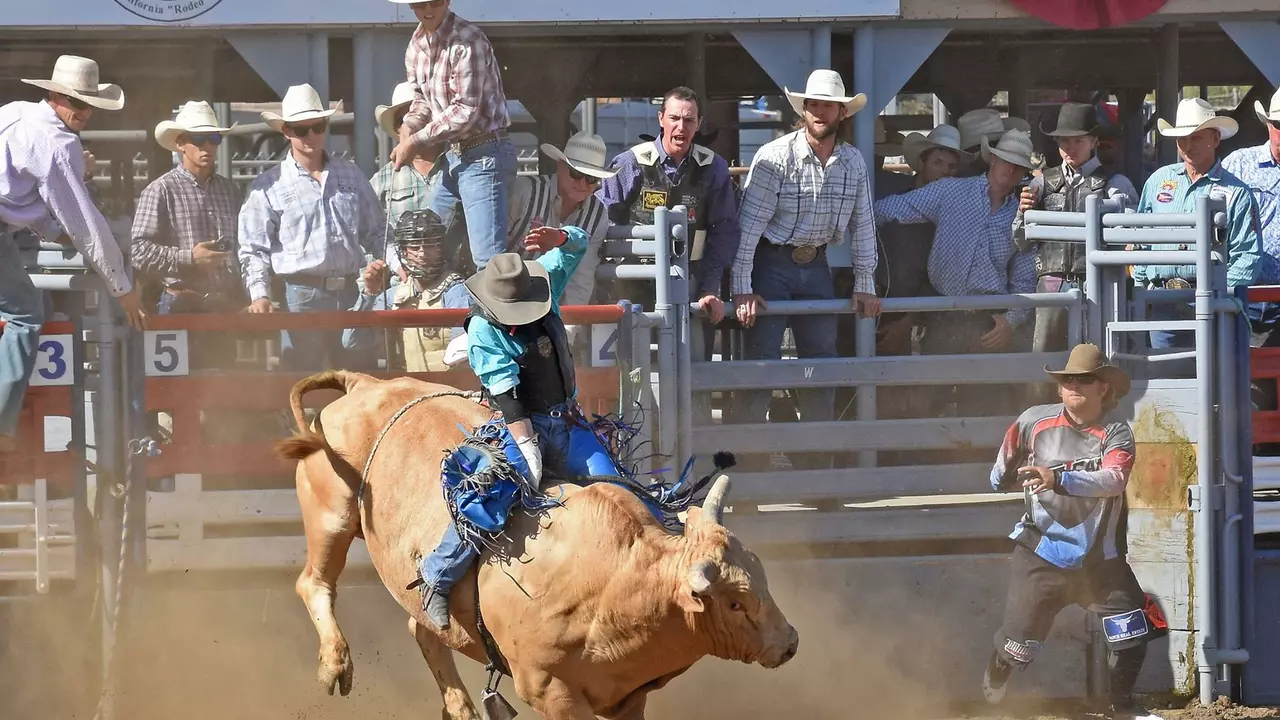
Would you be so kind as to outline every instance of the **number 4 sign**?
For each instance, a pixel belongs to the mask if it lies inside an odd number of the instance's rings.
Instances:
[[[188,341],[186,329],[173,331],[146,331],[145,336],[145,375],[150,376],[184,376],[189,374]]]
[[[605,367],[615,365],[617,361],[616,356],[617,351],[618,329],[616,325],[590,325],[591,350],[590,367]]]

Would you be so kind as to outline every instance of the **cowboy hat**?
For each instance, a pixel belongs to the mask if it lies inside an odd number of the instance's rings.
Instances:
[[[1042,163],[1036,155],[1029,133],[1018,129],[1011,129],[1002,134],[995,146],[991,146],[985,135],[980,140],[982,160],[989,165],[993,156],[1029,170],[1036,168]]]
[[[901,142],[889,142],[882,117],[883,116],[877,115],[874,122],[874,147],[873,151],[876,156],[895,157],[902,155],[903,151],[903,146]],[[900,140],[901,134],[895,134]]]
[[[608,179],[617,174],[617,170],[610,170],[605,167],[607,152],[606,145],[602,137],[596,134],[581,131],[569,138],[563,151],[547,142],[540,145],[540,150],[549,157],[555,160],[564,162],[571,168],[581,173],[600,179]]]
[[[1071,350],[1065,367],[1061,370],[1051,370],[1046,364],[1043,369],[1056,380],[1069,376],[1095,375],[1108,384],[1118,401],[1129,393],[1131,383],[1128,374],[1121,368],[1109,363],[1105,355],[1099,347],[1093,344],[1082,343],[1077,345]]]
[[[859,93],[853,96],[847,96],[843,81],[839,73],[826,69],[817,69],[810,74],[803,93],[793,93],[784,86],[784,93],[797,115],[804,115],[804,99],[842,103],[850,116],[866,106],[867,98],[865,94]]]
[[[230,128],[218,126],[216,114],[206,101],[187,101],[179,111],[174,120],[165,120],[158,123],[154,130],[154,137],[159,145],[172,152],[180,152],[176,140],[183,133],[201,134],[224,133],[229,132],[235,125]]]
[[[1201,98],[1187,98],[1178,103],[1174,124],[1158,118],[1157,124],[1160,134],[1167,137],[1186,137],[1202,129],[1211,128],[1218,130],[1221,139],[1226,139],[1235,135],[1239,128],[1237,121],[1230,117],[1218,116],[1211,105]]]
[[[260,113],[263,120],[275,131],[282,132],[284,124],[303,122],[329,117],[342,109],[342,101],[338,101],[335,108],[325,109],[317,91],[308,84],[289,86],[281,104],[281,114],[265,111]]]
[[[936,127],[926,135],[922,133],[913,133],[907,136],[903,144],[903,155],[908,166],[919,173],[921,159],[926,151],[937,148],[951,151],[957,155],[962,165],[972,159],[972,154],[961,149],[960,144],[960,134],[957,128],[944,124]]]
[[[1082,103],[1065,103],[1060,106],[1053,127],[1049,129],[1044,122],[1045,118],[1041,120],[1040,127],[1042,134],[1051,137],[1078,137],[1096,134],[1098,127],[1096,110],[1093,105]]]
[[[394,126],[396,112],[400,109],[408,106],[413,102],[415,95],[415,83],[408,81],[397,84],[393,90],[390,105],[378,105],[374,112],[376,122],[387,135],[393,138],[398,137],[398,131]]]
[[[97,63],[93,60],[75,55],[62,55],[57,59],[50,79],[22,79],[23,83],[78,99],[96,108],[115,111],[124,107],[124,94],[120,86],[113,84],[99,83],[99,72]]]
[[[1260,120],[1265,124],[1276,123],[1280,123],[1280,88],[1271,97],[1269,108],[1269,112],[1264,112],[1263,106],[1259,101],[1255,101],[1254,106],[1255,111]]]
[[[959,131],[962,149],[971,152],[980,145],[983,136],[995,143],[1008,130],[1016,129],[1029,133],[1031,129],[1030,124],[1024,119],[1013,117],[1002,117],[995,108],[981,108],[962,114],[955,124]]]
[[[501,324],[509,326],[518,326],[534,322],[545,316],[550,310],[552,303],[548,270],[541,264],[535,261],[525,261],[518,253],[503,253],[494,256],[484,268],[466,280],[465,285],[479,305]]]

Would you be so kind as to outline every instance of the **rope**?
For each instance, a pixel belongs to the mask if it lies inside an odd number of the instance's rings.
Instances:
[[[417,405],[425,401],[442,397],[460,397],[472,399],[480,398],[481,393],[473,391],[458,391],[442,391],[421,396],[411,401],[398,410],[388,421],[379,433],[371,447],[361,475],[359,493],[357,497],[358,508],[362,506],[364,492],[373,459],[380,444],[392,427],[404,414]]]

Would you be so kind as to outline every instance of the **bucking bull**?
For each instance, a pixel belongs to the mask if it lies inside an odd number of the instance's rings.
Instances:
[[[450,648],[484,664],[488,658],[477,623],[477,610],[510,672],[518,695],[547,720],[643,719],[647,694],[664,686],[706,655],[776,668],[797,654],[798,635],[771,597],[761,561],[720,523],[729,479],[720,474],[701,505],[689,507],[682,537],[665,529],[637,496],[615,483],[543,487],[562,503],[535,515],[514,509],[506,528],[508,560],[485,552],[451,595],[451,627],[439,632],[425,620],[420,593],[413,589],[419,558],[435,548],[451,518],[441,485],[442,450],[456,447],[468,432],[492,418],[488,409],[450,387],[406,377],[385,381],[355,372],[331,371],[302,379],[292,390],[291,406],[301,432],[277,445],[281,457],[297,461],[296,482],[307,538],[307,561],[295,587],[309,611],[320,639],[318,679],[328,692],[350,693],[354,669],[349,647],[334,614],[338,580],[353,539],[362,536],[381,580],[409,615],[409,627],[442,692],[446,719],[478,719],[477,710],[459,676]],[[345,394],[325,407],[308,428],[302,413],[302,395],[323,388]]]

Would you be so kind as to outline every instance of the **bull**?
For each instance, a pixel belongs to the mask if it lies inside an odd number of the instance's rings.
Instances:
[[[320,640],[318,680],[328,693],[349,694],[355,672],[349,647],[335,617],[337,586],[352,540],[362,537],[381,581],[409,615],[409,627],[441,690],[445,718],[473,720],[480,717],[457,671],[451,649],[483,664],[488,658],[476,611],[506,664],[519,697],[547,720],[584,720],[595,717],[635,720],[643,718],[647,697],[707,655],[776,669],[797,654],[798,634],[772,599],[761,561],[721,524],[729,478],[720,474],[701,505],[689,507],[682,536],[666,530],[635,494],[613,483],[543,487],[561,503],[541,513],[513,512],[505,532],[509,553],[484,553],[451,595],[449,628],[439,631],[426,621],[419,592],[413,589],[419,557],[435,548],[451,518],[441,485],[442,450],[458,446],[465,431],[489,421],[491,411],[452,388],[406,377],[386,381],[355,372],[331,371],[304,378],[292,389],[291,406],[300,432],[276,445],[280,457],[297,462],[296,487],[305,527],[308,557],[295,589],[309,611]],[[343,392],[307,426],[302,413],[302,396],[323,389]]]

